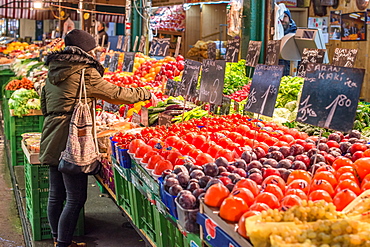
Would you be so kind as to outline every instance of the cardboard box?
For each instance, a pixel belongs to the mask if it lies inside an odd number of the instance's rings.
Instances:
[[[21,145],[22,149],[25,155],[26,156],[29,163],[30,164],[40,164],[39,157],[39,153],[31,153],[28,149],[23,141],[22,140]]]

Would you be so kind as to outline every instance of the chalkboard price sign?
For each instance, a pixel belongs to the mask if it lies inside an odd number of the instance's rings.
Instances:
[[[149,123],[148,113],[148,109],[147,108],[142,106],[141,109],[141,117],[140,122],[143,126],[148,127]]]
[[[185,61],[184,69],[181,81],[181,85],[180,85],[178,90],[177,91],[178,94],[181,95],[185,97],[194,95],[195,93],[196,86],[198,82],[198,78],[201,65],[201,63],[193,60],[187,59]]]
[[[166,95],[171,96],[175,96],[176,98],[176,93],[180,83],[182,82],[178,82],[171,79],[168,79],[166,83],[165,94]]]
[[[126,36],[125,35],[124,40],[122,47],[122,51],[127,52],[129,51],[130,47],[130,37],[132,36]]]
[[[333,64],[334,66],[338,66],[352,68],[354,67],[355,62],[358,51],[357,49],[350,49],[340,48],[336,48],[334,52],[333,60]]]
[[[226,57],[226,61],[229,62],[238,62],[239,53],[240,49],[240,38],[241,37],[237,36],[232,39],[228,40],[227,46]]]
[[[324,49],[310,49],[306,48],[303,50],[302,59],[298,68],[297,76],[304,77],[306,76],[307,65],[311,63],[323,64],[321,63],[323,63],[326,50]]]
[[[319,64],[308,64],[305,82],[303,88],[297,116],[297,121],[321,127],[347,132],[352,129],[364,76],[364,69],[358,69]]]
[[[202,69],[202,76],[201,80],[199,100],[203,102],[208,102],[211,104],[220,105],[222,104],[223,92],[224,83],[225,67],[226,61],[222,60],[213,60],[207,59],[203,60]]]
[[[103,66],[106,68],[108,68],[110,63],[111,58],[109,54],[108,56],[107,53],[104,60],[104,62]]]
[[[216,58],[216,43],[212,42],[211,42],[207,44],[207,51],[208,59],[215,60]]]
[[[150,49],[149,54],[149,55],[154,56],[168,56],[169,54],[170,43],[170,39],[168,38],[163,39],[153,38]]]
[[[124,61],[122,71],[131,72],[133,71],[135,55],[137,53],[133,52],[125,52],[124,55]]]
[[[220,115],[228,115],[230,113],[231,99],[226,97],[224,97],[223,96],[222,103],[220,111]]]
[[[250,41],[249,43],[247,56],[246,57],[246,66],[255,67],[257,64],[259,59],[262,42],[263,41]]]
[[[115,53],[113,57],[112,56],[111,61],[109,67],[109,71],[114,72],[117,70],[119,57],[119,53]]]
[[[140,41],[138,51],[143,53],[144,51],[146,41],[146,37],[142,35],[140,39]]]
[[[278,65],[278,64],[280,53],[281,40],[269,40],[267,46],[266,52],[265,63],[267,65]]]
[[[159,125],[163,125],[167,126],[171,125],[171,121],[173,117],[170,115],[162,113],[159,113],[158,119],[158,123]]]
[[[245,111],[247,111],[272,117],[274,110],[277,96],[280,84],[280,80],[283,74],[284,66],[280,65],[262,65],[260,64],[256,66],[253,77],[249,95],[248,100],[245,105]]]
[[[118,36],[118,40],[117,44],[116,49],[121,49],[123,40],[123,36],[121,35]]]

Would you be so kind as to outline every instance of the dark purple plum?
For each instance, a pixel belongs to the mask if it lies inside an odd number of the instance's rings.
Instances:
[[[232,172],[235,173],[240,175],[240,177],[246,177],[247,175],[246,171],[244,169],[240,168],[237,168]]]
[[[276,146],[270,146],[268,150],[268,152],[277,151],[279,151],[280,147]]]
[[[205,190],[203,188],[200,188],[193,190],[192,194],[197,198],[203,193],[205,193]]]
[[[341,138],[339,134],[337,133],[332,133],[328,136],[328,140],[333,140],[339,143],[341,140]]]
[[[178,175],[177,173],[177,180],[178,180],[180,185],[184,188],[186,188],[189,182],[190,178],[190,176],[189,175],[182,172],[181,171]]]
[[[239,168],[246,169],[247,164],[246,164],[245,160],[241,159],[237,159],[233,164],[236,168]]]
[[[206,163],[208,164],[204,164],[203,167],[204,174],[209,176],[214,177],[218,175],[219,171],[219,170],[216,164],[214,163]]]
[[[355,138],[360,139],[361,137],[361,132],[357,130],[351,130],[349,134],[349,138]]]
[[[196,166],[194,164],[187,162],[189,163],[185,163],[184,166],[189,172],[191,168],[191,167]]]
[[[259,158],[259,162],[262,164],[267,158],[265,157],[260,159]],[[252,162],[253,162],[253,161],[252,160]]]
[[[340,149],[342,153],[343,154],[347,153],[350,147],[351,147],[351,143],[349,142],[342,142],[338,143],[340,144]]]
[[[261,185],[263,181],[263,176],[261,174],[257,173],[254,173],[249,176],[247,177],[250,179],[254,181],[259,185]]]
[[[314,155],[310,157],[310,163],[311,165],[319,162],[324,162],[326,161],[323,155],[319,154],[315,155]]]
[[[248,175],[252,174],[253,173],[258,173],[262,174],[262,171],[260,169],[256,168],[251,168],[253,169],[248,170]]]
[[[223,167],[227,167],[229,163],[227,159],[223,157],[220,157],[215,160],[215,164],[219,167],[221,166]]]
[[[307,168],[304,162],[296,160],[296,161],[293,162],[291,168],[295,170],[307,170]]]
[[[189,191],[191,193],[181,194],[180,197],[179,195],[177,199],[180,206],[185,209],[194,209],[196,206],[196,197]]]
[[[209,190],[207,189],[214,184],[219,183],[221,183],[223,185],[222,181],[216,178],[212,178],[207,184],[205,188],[205,190]]]
[[[286,183],[289,176],[292,171],[292,169],[278,168],[278,170],[282,179],[284,179],[284,180]]]
[[[173,196],[177,196],[179,193],[179,192],[183,190],[183,187],[178,184],[176,184],[170,187],[168,192]]]
[[[247,164],[254,160],[257,160],[257,156],[254,152],[250,151],[244,151],[241,156],[242,159],[246,161]]]
[[[262,167],[262,163],[259,161],[256,160],[251,162],[247,165],[247,170],[253,169],[254,168],[261,169]]]
[[[189,183],[193,182],[197,182],[198,184],[199,180],[195,178],[191,178],[189,181]]]
[[[349,137],[348,142],[352,144],[356,143],[359,139],[355,138],[350,138]]]
[[[193,172],[194,170],[198,170],[203,171],[203,167],[201,166],[195,165],[191,167],[189,171],[189,173]]]
[[[257,147],[253,149],[253,151],[255,154],[257,158],[257,160],[258,160],[266,156],[266,152],[261,147]]]
[[[263,171],[265,169],[270,168],[274,168],[272,166],[268,164],[264,164],[261,170]]]
[[[333,147],[329,148],[329,153],[334,151],[337,152],[341,153],[343,151],[339,150],[341,149],[336,147]]]
[[[190,173],[190,177],[193,178],[197,179],[198,181],[201,177],[205,176],[204,172],[201,170],[196,170],[198,169],[194,170]]]
[[[278,161],[272,158],[269,158],[265,161],[264,161],[263,165],[269,165],[274,168],[277,168],[278,164]]]
[[[290,155],[290,147],[286,146],[282,146],[283,147],[280,147],[279,151],[284,155],[282,156],[286,157]]]
[[[164,189],[168,192],[170,187],[177,184],[179,185],[179,181],[174,177],[169,177],[171,178],[167,178],[164,182]]]
[[[176,174],[173,173],[169,173],[171,174],[166,175],[164,179],[164,181],[168,179],[169,178],[176,178]]]
[[[189,183],[186,189],[192,192],[196,189],[199,189],[200,187],[198,182],[193,182]]]
[[[238,180],[242,179],[241,178],[240,175],[236,173],[232,173],[229,175],[227,176],[233,181],[231,182],[235,184]]]
[[[275,161],[279,161],[283,159],[284,159],[285,156],[279,151],[273,151],[267,154],[270,154],[265,156],[268,158],[271,158],[277,160]]]
[[[329,146],[325,143],[319,143],[317,147],[318,147],[318,150],[322,151],[329,152]]]
[[[169,169],[167,169],[163,171],[161,177],[163,178],[161,179],[165,179],[166,176],[172,174],[172,171]]]
[[[225,186],[229,189],[230,193],[233,189],[235,185],[236,184],[230,183]]]
[[[318,154],[319,150],[315,148],[310,149],[307,153],[307,155],[310,159],[313,155]]]
[[[328,153],[334,156],[334,157],[338,157],[342,155],[341,152],[339,149],[340,152],[336,151],[331,151]]]
[[[200,178],[198,182],[200,186],[200,188],[205,188],[207,184],[212,178],[209,176],[204,176]]]
[[[295,157],[293,156],[287,156],[286,159],[291,160],[293,162],[295,159]]]
[[[219,174],[224,173],[222,172],[227,172],[227,168],[223,166],[219,166],[218,168]]]
[[[292,162],[291,160],[287,159],[283,159],[278,162],[278,166],[276,167],[280,168],[284,168],[287,169],[291,168]]]
[[[329,140],[325,137],[322,137],[319,139],[319,143],[325,143]]]
[[[293,144],[290,148],[290,155],[295,156],[301,154],[305,153],[304,152],[304,147],[302,145],[298,144]]]

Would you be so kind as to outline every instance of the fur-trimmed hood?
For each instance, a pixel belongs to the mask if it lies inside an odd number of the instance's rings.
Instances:
[[[93,57],[78,47],[74,46],[67,46],[64,50],[52,53],[48,55],[46,60],[46,64],[49,68],[48,78],[51,83],[56,85],[68,78],[71,75],[84,68],[92,67],[96,69],[102,76],[104,72],[104,67]]]

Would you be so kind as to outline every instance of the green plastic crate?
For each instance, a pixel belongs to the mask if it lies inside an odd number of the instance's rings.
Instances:
[[[27,159],[23,154],[25,163],[24,168],[25,176],[26,214],[28,219],[31,226],[33,239],[35,241],[52,238],[47,216],[47,208],[49,189],[49,167],[41,165],[32,165],[27,162]],[[82,209],[80,213],[79,219],[77,225],[74,235],[79,236],[84,235],[84,210]]]
[[[184,247],[199,247],[203,246],[202,243],[202,241],[199,235],[197,234],[191,233],[187,233],[186,237],[184,237]]]
[[[15,76],[14,72],[11,70],[7,69],[5,70],[1,70],[0,73],[0,88],[4,88],[2,87],[4,86],[9,82],[10,78]],[[1,90],[0,95],[2,99],[2,97],[3,93]]]
[[[9,141],[10,146],[11,160],[13,166],[24,165],[24,159],[23,155],[24,155],[21,145],[22,135],[23,133],[34,132],[41,132],[43,127],[44,116],[26,116],[22,117],[11,116],[8,118],[9,124],[8,135],[7,137]]]
[[[183,235],[182,234],[180,230],[170,221],[165,218],[162,214],[159,215],[160,219],[160,227],[157,232],[157,235],[161,238],[162,246],[180,247],[184,247],[185,242],[184,241],[185,236]]]

